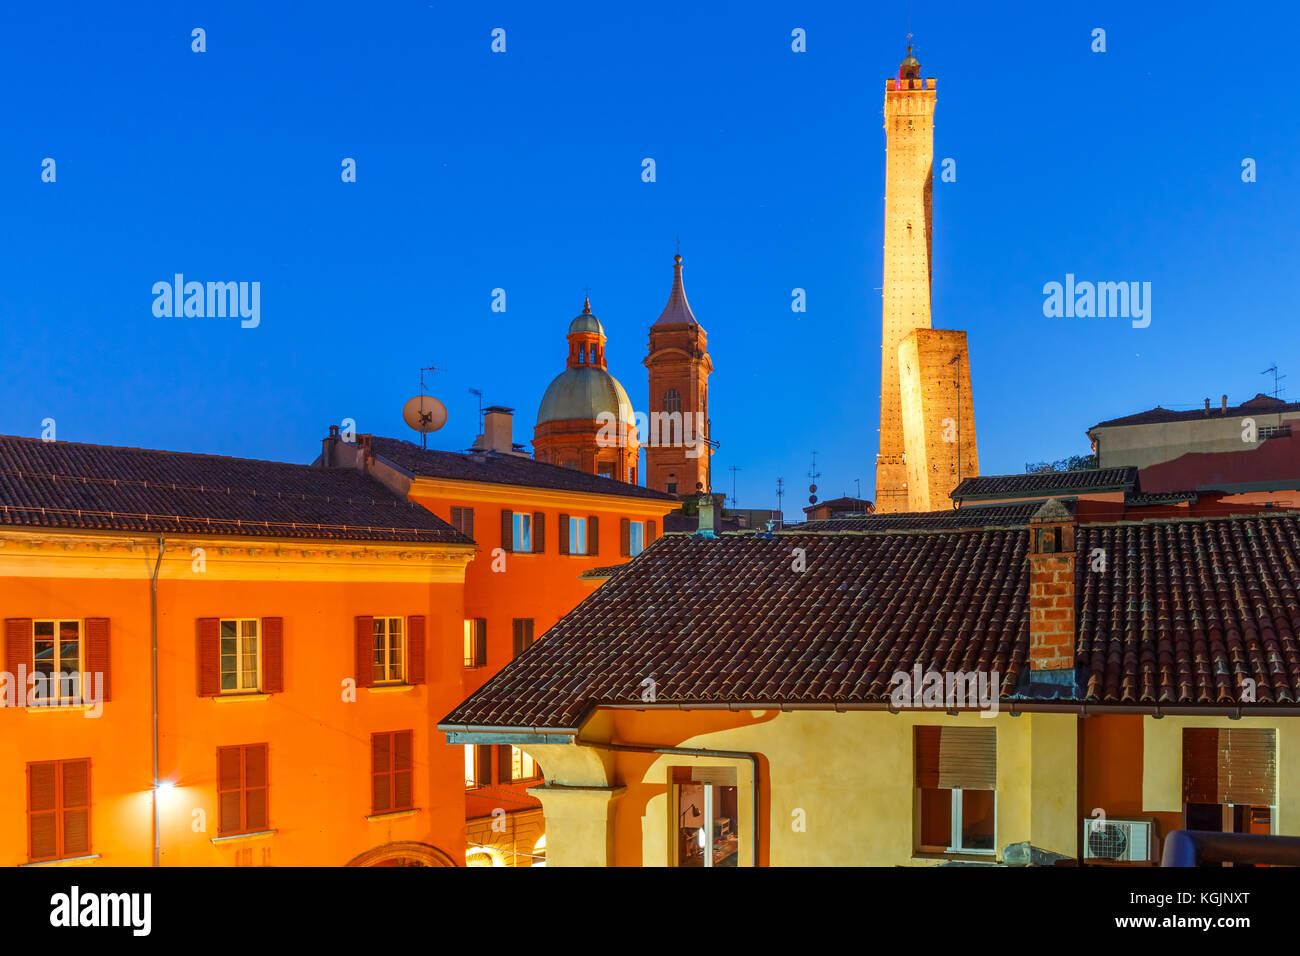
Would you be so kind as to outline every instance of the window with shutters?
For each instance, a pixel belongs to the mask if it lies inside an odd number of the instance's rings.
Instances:
[[[513,745],[502,749],[501,783],[521,783],[540,779],[542,775],[539,767],[534,759],[521,749]]]
[[[28,855],[31,862],[74,858],[90,854],[90,760],[86,758],[27,763]]]
[[[587,518],[569,516],[568,521],[568,553],[574,555],[587,555]]]
[[[464,667],[469,668],[479,668],[487,665],[487,623],[485,619],[465,619],[464,624]]]
[[[399,617],[373,617],[373,679],[375,684],[390,683],[402,683],[405,679],[403,632],[403,619]]]
[[[412,730],[398,731],[372,734],[372,813],[392,812],[413,809]]]
[[[513,551],[517,553],[527,553],[532,551],[532,514],[515,512],[513,516]]]
[[[220,687],[222,693],[239,693],[256,692],[260,685],[260,656],[259,623],[257,619],[221,619],[219,624],[220,658]]]
[[[33,671],[35,675],[34,691],[36,699],[53,702],[57,701],[80,702],[83,664],[82,620],[33,620]]]
[[[1183,782],[1184,828],[1222,832],[1267,834],[1272,832],[1274,808],[1277,804],[1276,733],[1273,729],[1186,728],[1183,732]]]
[[[524,619],[514,618],[513,623],[513,656],[517,657],[525,651],[534,641],[534,619]]]
[[[993,854],[996,848],[996,730],[992,728],[921,726],[915,728],[915,780],[920,831],[916,841],[919,850],[938,853]]]
[[[468,507],[451,506],[451,523],[456,529],[470,538],[474,538],[474,508]]]
[[[217,749],[218,777],[218,836],[228,836],[266,831],[269,827],[269,785],[268,744],[255,744],[221,747]]]

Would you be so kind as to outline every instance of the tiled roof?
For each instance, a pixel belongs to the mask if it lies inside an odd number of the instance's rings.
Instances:
[[[446,724],[572,729],[595,703],[639,701],[644,678],[653,677],[657,702],[839,702],[887,700],[891,676],[919,661],[941,670],[999,670],[1008,693],[1014,687],[1028,648],[1026,532],[998,530],[927,534],[861,535],[778,533],[773,535],[725,534],[709,541],[686,535],[665,535],[622,569],[442,722]],[[807,571],[793,571],[794,548],[804,548]]]
[[[926,533],[852,534],[781,532],[772,535],[724,534],[711,541],[683,535],[666,535],[630,563],[441,722],[441,728],[484,727],[575,730],[594,705],[639,702],[645,678],[653,678],[657,704],[794,705],[830,707],[887,702],[892,675],[920,664],[925,670],[999,672],[1004,696],[1021,699],[1038,692],[1027,682],[1028,630],[1027,530],[987,528]],[[1259,704],[1296,704],[1300,694],[1300,513],[1083,525],[1077,529],[1077,703],[1249,707],[1243,677],[1252,679]],[[794,548],[804,548],[806,572],[792,570]],[[1092,571],[1098,547],[1108,556],[1106,571]]]
[[[881,514],[813,520],[800,524],[796,530],[808,532],[875,532],[913,530],[955,530],[965,528],[996,527],[1023,527],[1042,505],[1044,500],[1004,505],[969,506],[953,510],[926,512]],[[1061,504],[1073,514],[1074,501],[1068,500]]]
[[[372,452],[412,476],[449,479],[651,499],[677,503],[678,497],[663,492],[539,461],[527,456],[505,454],[491,451],[465,453],[423,449],[411,442],[379,436],[370,436]]]
[[[1059,496],[1063,494],[1076,495],[1086,493],[1128,491],[1136,486],[1137,470],[1134,466],[1092,470],[972,477],[963,479],[950,495],[955,501],[998,498]]]
[[[866,513],[872,508],[873,504],[871,500],[852,497],[841,497],[825,500],[802,508],[805,514],[821,508],[829,508],[840,511],[847,511],[851,510],[856,513]]]
[[[1300,403],[1287,403],[1277,398],[1260,393],[1250,400],[1225,410],[1220,406],[1213,406],[1207,411],[1204,407],[1181,411],[1166,409],[1159,406],[1146,411],[1101,422],[1092,428],[1101,428],[1201,420],[1219,418],[1230,418],[1241,415],[1290,413],[1300,411]]]
[[[380,483],[356,471],[208,455],[39,440],[0,435],[0,525],[110,531],[448,543],[471,543],[466,537],[422,507],[394,495]]]
[[[1127,492],[1124,499],[1125,507],[1144,507],[1195,502],[1199,496],[1196,491],[1185,490],[1181,491],[1173,490],[1174,491],[1144,493],[1135,491]]]
[[[1295,703],[1300,696],[1300,515],[1291,514],[1079,527],[1077,664],[1085,670],[1087,699],[1129,703],[1230,704],[1240,701],[1241,677],[1255,680],[1257,703]],[[1094,573],[1083,559],[1099,547],[1109,557],[1106,573]]]

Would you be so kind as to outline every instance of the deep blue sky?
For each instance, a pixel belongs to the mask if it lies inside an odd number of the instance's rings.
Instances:
[[[668,297],[675,236],[680,234],[690,300],[710,339],[716,487],[731,491],[730,465],[737,465],[741,506],[773,507],[776,476],[785,477],[791,516],[804,502],[810,450],[817,449],[824,496],[873,491],[878,419],[884,84],[905,51],[907,3],[424,3],[314,3],[292,13],[261,3],[7,4],[0,14],[0,324],[0,432],[34,436],[51,416],[61,439],[310,462],[328,425],[351,416],[360,430],[410,437],[399,416],[424,364],[445,367],[432,384],[451,412],[437,446],[464,449],[476,435],[478,387],[487,401],[516,407],[516,440],[529,440],[540,395],[564,364],[564,333],[588,286],[607,333],[610,368],[644,409],[646,332]],[[1300,396],[1295,346],[1300,153],[1296,4],[915,4],[910,21],[925,76],[938,76],[936,156],[957,159],[957,183],[935,182],[934,322],[969,332],[982,472],[1019,472],[1027,461],[1087,452],[1088,425],[1157,404],[1188,407],[1226,392],[1236,402],[1272,385],[1259,371],[1277,361]],[[1151,281],[1154,320],[1142,331],[1116,319],[1044,319],[1042,285],[1070,271],[1082,279]],[[244,331],[235,320],[154,318],[150,286],[178,271],[193,279],[262,282],[261,327]],[[358,183],[340,182],[342,157],[357,158]],[[206,28],[208,53],[190,52],[192,27]],[[790,312],[792,288],[807,289],[808,312]],[[490,53],[492,28],[507,30],[507,53]],[[57,160],[57,183],[39,181],[43,157]],[[1258,161],[1258,183],[1241,182],[1242,158]],[[490,311],[492,288],[507,289],[508,312]],[[1107,53],[1090,52],[1092,28],[1107,30]],[[793,28],[807,30],[807,53],[790,52]],[[642,158],[656,159],[658,182],[641,182]]]

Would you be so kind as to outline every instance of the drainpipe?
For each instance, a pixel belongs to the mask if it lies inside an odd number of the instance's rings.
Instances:
[[[752,797],[752,820],[753,866],[758,867],[760,856],[760,780],[758,755],[752,752],[732,751],[664,746],[652,746],[596,742],[574,739],[575,744],[596,749],[620,752],[698,757],[711,757],[749,760],[751,767]]]
[[[165,549],[165,538],[159,535],[158,542],[158,552],[151,580],[151,643],[152,741],[153,779],[152,799],[153,821],[153,868],[160,866],[160,831],[158,798],[159,778],[159,732],[158,699],[158,638],[157,583],[162,557]]]

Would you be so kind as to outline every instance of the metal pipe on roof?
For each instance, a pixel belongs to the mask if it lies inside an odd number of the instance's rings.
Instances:
[[[158,624],[157,601],[157,581],[165,546],[165,537],[158,536],[158,553],[151,579],[151,655],[152,733],[153,789],[152,794],[153,828],[153,866],[157,868],[160,864],[160,825],[158,800],[159,778],[159,722],[158,699]]]
[[[619,752],[623,752],[700,757],[715,757],[727,759],[744,759],[749,761],[751,766],[753,867],[758,867],[760,856],[760,779],[758,755],[752,752],[717,750],[711,749],[605,743],[575,739],[576,745]]]

